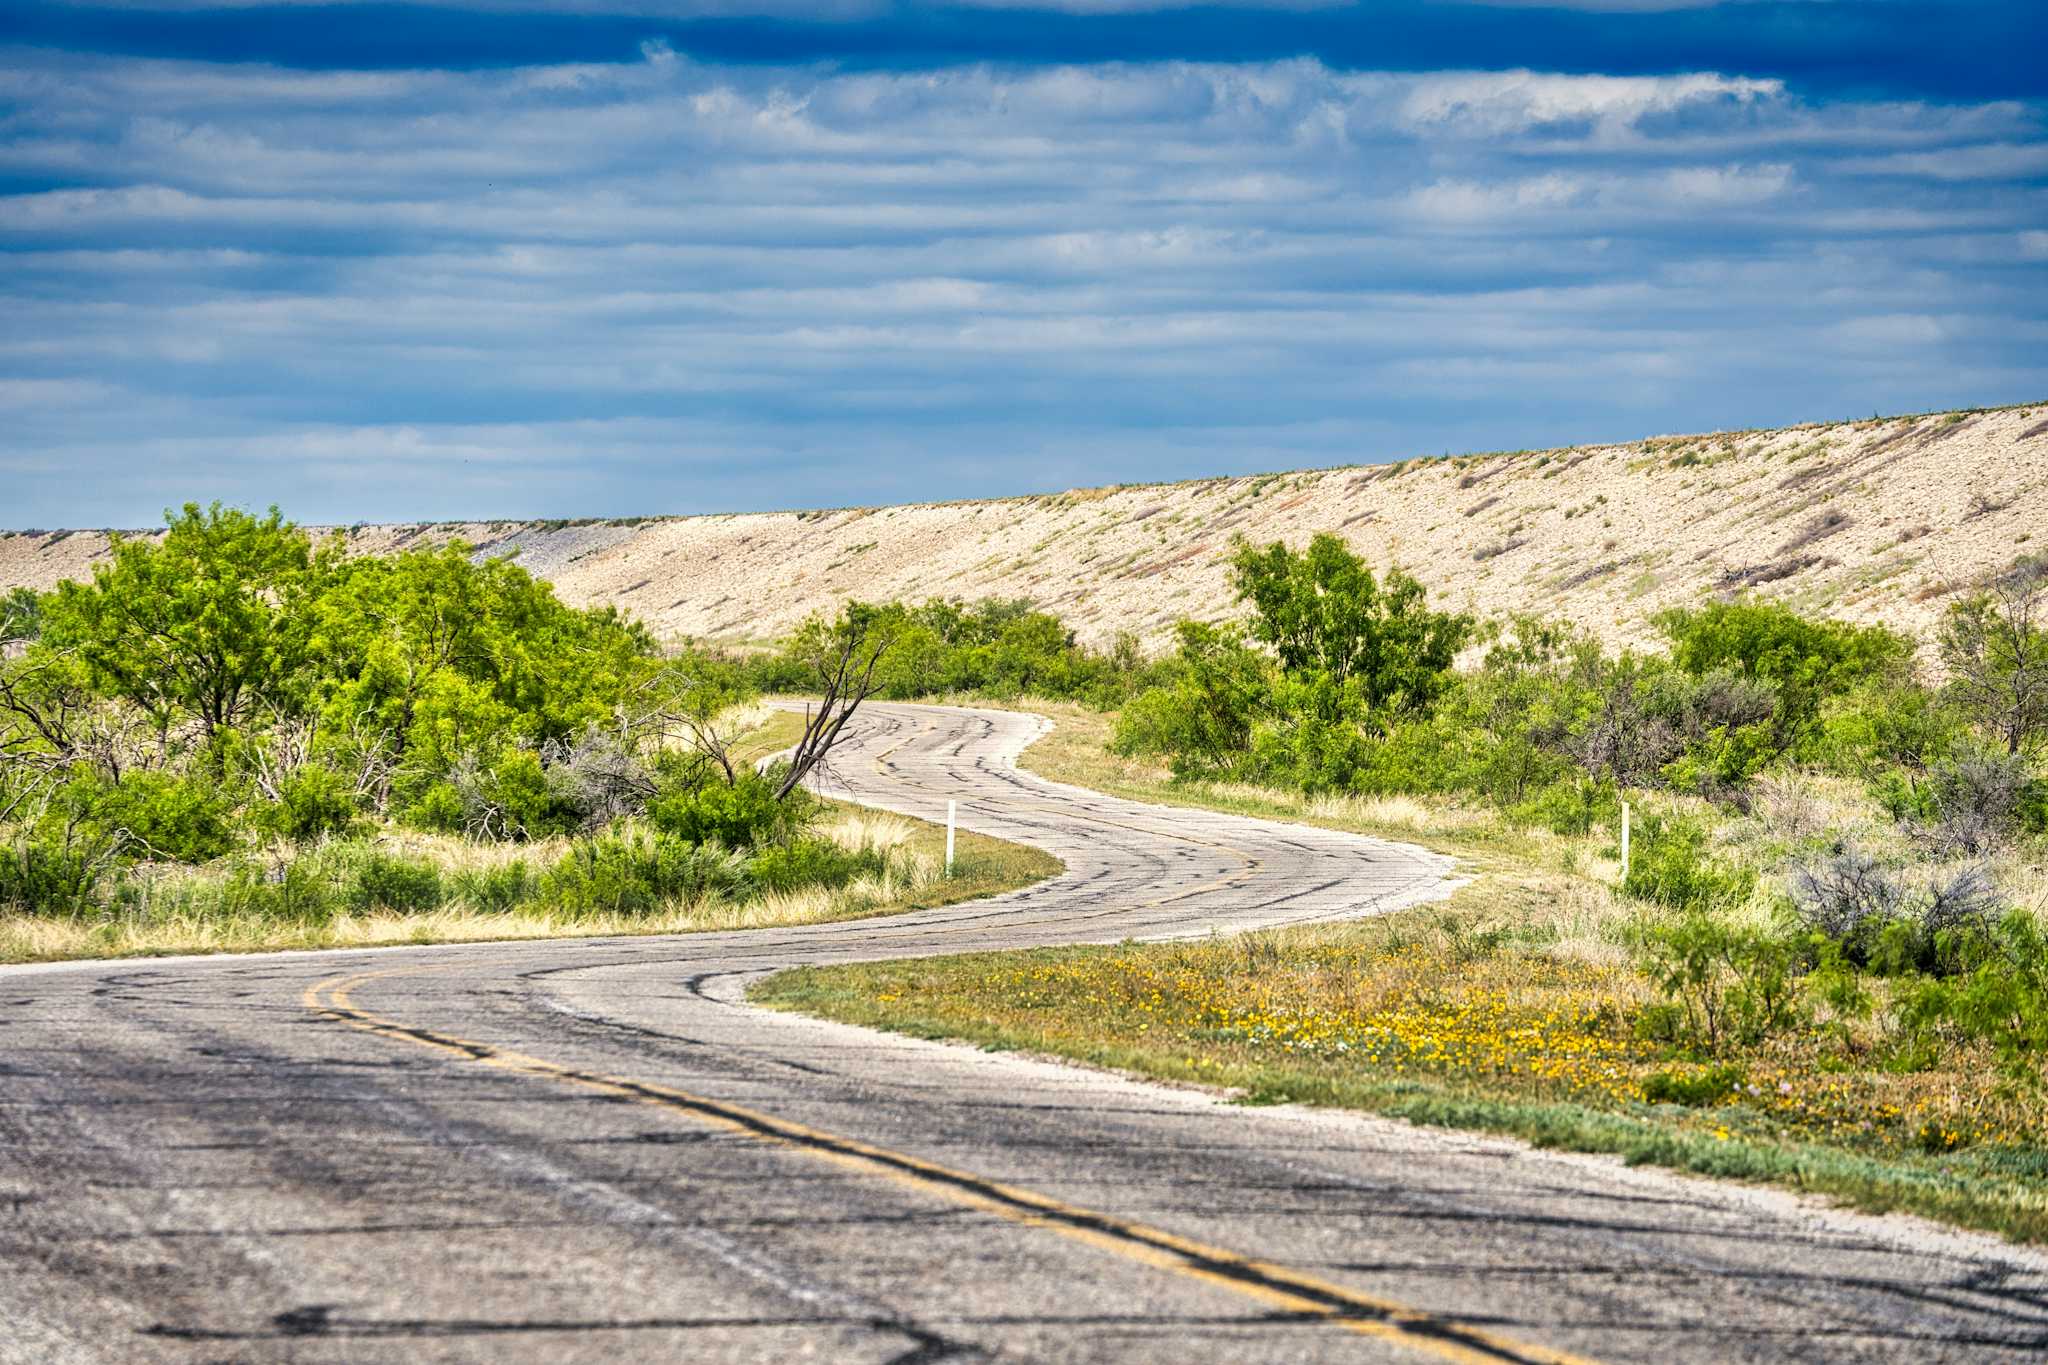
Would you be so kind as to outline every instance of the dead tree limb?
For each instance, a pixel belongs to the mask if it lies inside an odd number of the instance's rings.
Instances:
[[[860,705],[879,691],[878,667],[900,633],[894,614],[859,604],[849,604],[839,620],[829,625],[815,620],[799,633],[797,648],[806,654],[819,684],[820,700],[815,707],[806,706],[804,730],[776,793],[778,800],[789,796],[829,755]]]

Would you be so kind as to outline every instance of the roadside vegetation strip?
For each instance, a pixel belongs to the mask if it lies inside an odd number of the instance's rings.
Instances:
[[[1059,868],[1042,853],[973,837],[950,868],[931,826],[828,806],[804,786],[866,694],[859,690],[892,639],[886,623],[858,610],[809,625],[789,646],[780,675],[819,699],[801,719],[769,709],[734,660],[659,644],[645,626],[612,607],[573,608],[518,565],[456,541],[379,557],[352,556],[340,534],[318,539],[281,517],[187,504],[157,537],[114,536],[88,582],[0,595],[0,961],[723,929],[819,922],[936,905],[1025,884]]]
[[[1526,1362],[1530,1365],[1591,1365],[1583,1358],[1352,1289],[1279,1265],[870,1143],[660,1084],[580,1069],[492,1045],[422,1028],[371,1012],[355,1003],[351,992],[377,979],[428,973],[433,968],[403,968],[331,978],[307,988],[301,1002],[311,1011],[380,1037],[431,1049],[455,1059],[567,1085],[681,1114],[715,1127],[799,1151],[873,1177],[881,1177],[1024,1226],[1056,1233],[1117,1256],[1234,1292],[1273,1307],[1441,1359],[1472,1365]]]
[[[1447,903],[1377,923],[1331,928],[1328,943],[1315,931],[1259,949],[1272,963],[1348,982],[1347,1002],[1383,989],[1411,999],[1413,982],[1455,981],[1468,1007],[1518,1008],[1526,1019],[1548,1024],[1561,1008],[1598,1022],[1608,1036],[1599,1047],[1625,1050],[1646,1082],[1623,1087],[1615,1099],[1687,1098],[1703,1122],[1723,1103],[1757,1112],[1795,1138],[1851,1141],[1864,1148],[1940,1153],[1983,1144],[2011,1149],[1996,1167],[2048,1176],[2048,1092],[2000,1076],[1988,1047],[1955,1043],[1932,1056],[1892,1055],[1878,1010],[1865,1015],[1825,1014],[1806,1029],[1771,1029],[1754,1038],[1729,1037],[1718,1050],[1675,1036],[1672,995],[1643,972],[1642,936],[1669,912],[1624,893],[1611,831],[1574,835],[1517,825],[1496,810],[1442,797],[1315,797],[1251,785],[1176,782],[1160,767],[1106,752],[1115,718],[1072,706],[1032,703],[1055,717],[1056,729],[1022,755],[1019,766],[1046,777],[1121,795],[1414,840],[1457,854],[1474,880]],[[1786,819],[1844,825],[1859,818],[1851,793],[1817,779],[1766,790],[1750,814],[1724,822],[1717,853],[1735,865],[1768,863],[1781,850]],[[1577,983],[1574,999],[1562,1001],[1546,985],[1564,972]],[[1769,904],[1751,904],[1730,913],[1767,915]]]
[[[1943,1155],[1920,1151],[1921,1118],[1886,1095],[1892,1079],[1930,1105],[1961,1078],[1830,1074],[1802,1069],[1793,1055],[1738,1073],[1686,1062],[1634,1035],[1645,988],[1629,971],[1474,945],[1477,907],[1455,900],[1443,911],[1405,911],[1377,922],[1278,930],[1205,942],[1046,949],[792,969],[754,987],[754,1002],[912,1035],[1063,1058],[1152,1077],[1222,1087],[1250,1105],[1293,1102],[1361,1109],[1426,1124],[1507,1134],[1544,1146],[1603,1153],[1709,1175],[1781,1183],[1875,1211],[1904,1209],[2030,1241],[2048,1241],[2048,1170],[2037,1144],[1994,1140]],[[2039,1124],[2038,1110],[2000,1119]]]
[[[754,896],[698,895],[637,909],[570,903],[538,894],[542,877],[574,844],[565,836],[501,844],[406,829],[387,829],[371,839],[320,843],[294,854],[333,891],[284,902],[244,895],[233,861],[197,866],[159,865],[127,874],[144,893],[116,908],[62,915],[0,912],[0,963],[191,954],[714,931],[822,923],[930,908],[1014,890],[1060,872],[1060,861],[1039,849],[960,830],[953,873],[943,875],[944,829],[927,822],[828,800],[820,809],[815,832],[855,856],[874,855],[880,870],[834,886],[809,886]],[[797,716],[764,709],[735,731],[734,761],[751,763],[789,747],[802,726]]]
[[[458,889],[433,907],[402,911],[383,906],[332,910],[297,918],[266,911],[238,913],[220,908],[212,887],[222,873],[199,869],[165,874],[191,884],[189,896],[144,912],[56,917],[0,913],[0,963],[240,952],[706,932],[812,924],[889,915],[976,899],[1031,885],[1062,870],[1059,860],[1037,849],[960,830],[953,875],[942,875],[943,827],[829,802],[819,833],[852,849],[884,847],[895,860],[890,873],[827,888],[806,888],[747,899],[680,899],[646,910],[573,910],[537,901],[505,908],[463,899]],[[384,846],[390,855],[438,867],[451,887],[482,860],[476,849],[427,836],[400,835]],[[518,852],[537,861],[561,851],[546,844],[520,847]]]

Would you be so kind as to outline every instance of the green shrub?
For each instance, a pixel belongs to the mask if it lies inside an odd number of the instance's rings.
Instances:
[[[1126,709],[1114,745],[1120,753],[1163,755],[1179,778],[1241,777],[1310,792],[1388,788],[1388,773],[1373,773],[1377,737],[1423,716],[1459,684],[1451,665],[1474,629],[1470,617],[1429,609],[1422,584],[1395,569],[1383,581],[1337,537],[1324,533],[1299,553],[1278,542],[1261,548],[1239,538],[1231,559],[1238,599],[1253,606],[1253,616],[1242,628],[1181,621],[1179,652],[1170,667],[1171,684],[1143,692]]]
[[[0,845],[0,905],[31,914],[80,913],[91,905],[99,882],[98,864],[87,849],[49,835],[38,837],[25,831],[12,841]]]
[[[419,829],[448,834],[463,834],[465,819],[465,802],[462,794],[453,783],[443,780],[429,785],[401,812],[406,822]]]
[[[1689,743],[1680,756],[1664,766],[1660,775],[1670,788],[1711,798],[1727,798],[1761,770],[1781,751],[1772,724],[1753,723],[1732,727],[1714,726]]]
[[[1510,817],[1520,823],[1545,828],[1561,835],[1584,835],[1599,827],[1618,822],[1619,794],[1611,782],[1580,779],[1562,779],[1541,788],[1510,808]]]
[[[745,856],[727,851],[717,843],[693,844],[675,835],[629,830],[577,841],[541,879],[539,898],[545,903],[573,915],[647,914],[669,903],[716,896],[737,897],[750,889]]]
[[[2020,794],[2015,809],[2015,815],[2021,830],[2031,836],[2048,835],[2048,778],[2036,777],[2030,781]]]
[[[342,773],[323,765],[306,765],[286,776],[278,785],[278,799],[263,804],[253,814],[252,823],[258,829],[296,842],[345,834],[359,817],[358,799],[352,783]]]
[[[1836,772],[1877,781],[1886,776],[1924,772],[1942,756],[1955,750],[1968,736],[1966,717],[1938,691],[1911,681],[1879,680],[1863,684],[1829,699],[1823,707],[1819,730],[1802,755]]]
[[[749,862],[749,870],[753,881],[764,891],[787,891],[809,886],[840,887],[863,873],[878,873],[886,867],[883,856],[873,851],[853,852],[830,840],[816,837],[807,837],[760,849]]]
[[[1729,1042],[1752,1044],[1802,1021],[1796,972],[1803,959],[1803,945],[1793,938],[1749,931],[1727,925],[1710,914],[1693,910],[1674,922],[1651,926],[1640,933],[1636,964],[1667,999],[1666,1025],[1678,1025],[1679,1039],[1711,1052]]]
[[[33,641],[41,634],[42,620],[42,594],[24,586],[19,586],[0,595],[0,645],[18,641]]]
[[[1894,769],[1885,769],[1876,774],[1869,784],[1870,795],[1893,820],[1903,823],[1930,823],[1939,818],[1940,806],[1936,789],[1932,783],[1910,772]]]
[[[1383,584],[1339,536],[1318,534],[1298,553],[1279,541],[1261,548],[1240,537],[1232,554],[1233,583],[1239,600],[1253,606],[1250,635],[1275,651],[1284,673],[1300,678],[1319,677],[1340,688],[1354,684],[1366,709],[1389,714],[1424,711],[1455,682],[1451,665],[1474,630],[1471,617],[1428,609],[1424,586],[1398,569],[1388,570]]]
[[[218,884],[187,890],[189,910],[216,918],[256,918],[303,924],[323,924],[342,908],[327,859],[310,855],[273,868],[249,861],[236,862]]]
[[[1077,700],[1102,708],[1118,705],[1158,679],[1159,667],[1147,664],[1132,639],[1120,639],[1109,651],[1095,652],[1078,645],[1071,630],[1054,615],[1034,610],[1027,599],[987,599],[974,604],[939,599],[916,606],[900,602],[860,605],[860,609],[887,619],[895,639],[876,673],[879,697],[908,699],[955,692],[975,692],[1005,699],[1028,695]],[[746,659],[738,669],[746,682],[761,691],[799,692],[816,688],[814,665],[793,644],[777,652]]]
[[[1940,633],[1940,653],[1949,678],[1949,694],[1979,723],[1999,747],[2014,755],[2036,752],[2048,738],[2048,554],[2022,557],[1967,597],[1952,603]]]
[[[660,831],[691,844],[715,843],[731,849],[747,849],[775,841],[802,825],[814,812],[814,798],[800,788],[778,801],[771,779],[743,770],[734,783],[713,780],[703,785],[665,790],[648,803],[647,819]]]
[[[329,734],[373,733],[393,740],[408,760],[406,779],[428,786],[467,759],[489,759],[512,747],[530,748],[607,721],[629,690],[645,680],[652,668],[653,640],[612,607],[570,608],[545,584],[504,556],[473,557],[470,545],[453,543],[391,555],[324,558],[302,612],[313,631],[307,678]]]
[[[443,902],[442,876],[433,863],[376,848],[364,849],[346,860],[341,892],[347,907],[358,912],[388,911],[403,914],[430,911]]]
[[[1254,727],[1247,775],[1257,780],[1275,782],[1312,795],[1355,788],[1373,746],[1354,721],[1346,716],[1340,706],[1325,709],[1308,704],[1288,707],[1276,717]],[[1294,691],[1292,683],[1282,682],[1279,691]]]
[[[1749,869],[1722,865],[1709,856],[1707,832],[1698,824],[1680,817],[1645,814],[1634,833],[1631,862],[1622,888],[1627,894],[1686,912],[1704,912],[1730,906],[1746,898],[1754,887],[1757,875]]]
[[[1202,622],[1184,621],[1179,624],[1173,682],[1147,690],[1131,700],[1120,717],[1112,749],[1124,755],[1166,757],[1176,778],[1221,776],[1241,771],[1247,764],[1255,723],[1270,714],[1274,668],[1271,660],[1251,647],[1236,628],[1219,628]]]
[[[1645,1079],[1643,1086],[1644,1098],[1652,1103],[1668,1103],[1691,1107],[1709,1107],[1720,1104],[1734,1095],[1746,1084],[1747,1077],[1741,1066],[1720,1065],[1687,1072],[1669,1071],[1655,1073]]]
[[[477,834],[500,839],[530,840],[574,832],[584,824],[584,813],[552,783],[538,753],[525,749],[512,749],[501,753],[493,763],[458,773],[456,784],[464,799],[464,827]]]
[[[2036,917],[2016,909],[2005,916],[1990,934],[1982,955],[1972,971],[1951,979],[1921,978],[1904,995],[1900,1018],[1917,1042],[1922,1057],[1929,1055],[1944,1035],[1991,1045],[2003,1076],[2016,1085],[2032,1088],[2043,1084],[2043,1058],[2048,1056],[2048,938]]]
[[[1699,676],[1723,669],[1772,685],[1778,692],[1776,724],[1780,745],[1787,748],[1807,737],[1817,724],[1824,701],[1869,680],[1896,675],[1912,655],[1912,641],[1886,628],[1807,618],[1782,605],[1758,601],[1736,601],[1662,612],[1655,621],[1671,642],[1673,662],[1686,673]]]
[[[2005,904],[1981,867],[1967,866],[1917,887],[1852,846],[1844,845],[1823,858],[1795,867],[1790,884],[1790,908],[1811,932],[1837,947],[1846,963],[1891,975],[1922,973],[1948,975],[1965,970],[1982,955],[1984,942]]]
[[[188,502],[180,514],[168,514],[162,537],[110,536],[106,555],[93,565],[90,584],[66,581],[40,599],[42,633],[38,648],[81,663],[99,696],[120,699],[151,720],[160,734],[188,719],[197,723],[207,741],[247,723],[265,707],[295,702],[311,621],[304,609],[313,556],[309,536],[272,510],[264,519],[216,503],[206,510]]]
[[[128,772],[118,783],[105,783],[96,778],[75,779],[66,794],[71,809],[102,829],[122,839],[125,851],[178,862],[201,863],[221,856],[236,846],[235,801],[220,781],[195,775],[182,775],[159,771]]]
[[[2042,799],[2042,783],[2020,756],[1959,746],[1957,752],[1935,764],[1928,778],[1938,819],[1925,831],[1937,854],[1979,856],[1997,852],[2029,830]]]
[[[808,662],[782,650],[748,656],[738,667],[747,685],[761,693],[801,693],[815,685],[813,670]]]
[[[524,860],[515,860],[482,869],[461,869],[448,879],[448,898],[462,901],[475,910],[487,913],[504,913],[512,911],[531,898],[537,890],[537,880]]]

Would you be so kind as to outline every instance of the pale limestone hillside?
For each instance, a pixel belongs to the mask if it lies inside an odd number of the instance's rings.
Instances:
[[[1318,530],[1335,530],[1377,565],[1399,564],[1427,583],[1438,600],[1490,616],[1525,610],[1569,616],[1617,643],[1650,638],[1649,618],[1663,607],[1746,590],[1857,620],[1883,621],[1923,634],[1952,592],[2028,551],[2048,548],[2048,403],[2022,407],[1271,475],[1073,492],[1002,500],[811,512],[637,518],[606,522],[375,526],[346,531],[355,550],[371,554],[459,535],[492,554],[512,553],[576,602],[616,601],[666,635],[761,641],[846,598],[1027,597],[1061,614],[1091,641],[1127,628],[1156,643],[1176,618],[1233,615],[1222,557],[1234,535],[1301,543]],[[0,533],[0,586],[87,576],[104,532]]]

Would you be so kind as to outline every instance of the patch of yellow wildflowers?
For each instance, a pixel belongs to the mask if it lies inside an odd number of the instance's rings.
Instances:
[[[1185,1057],[1188,1071],[1214,1070],[1219,1059],[1282,1060],[1319,1071],[1417,1079],[1432,1077],[1484,1090],[1627,1111],[1645,1106],[1643,1082],[1655,1072],[1706,1068],[1638,1036],[1635,1024],[1644,997],[1640,980],[1628,969],[1513,952],[1473,958],[1436,945],[1325,944],[1281,951],[1220,943],[1053,956],[987,973],[965,995],[947,993],[954,1007],[1015,1017],[1065,1034],[1155,1043]],[[1817,1037],[1782,1038],[1739,1055],[1741,1082],[1721,1101],[1696,1112],[1664,1110],[1672,1119],[1724,1141],[1738,1132],[1941,1153],[1984,1144],[2041,1143],[2048,1135],[2040,1104],[2002,1099],[1983,1086],[1958,1087],[1953,1079],[1841,1065]],[[887,999],[918,994],[898,983]]]

